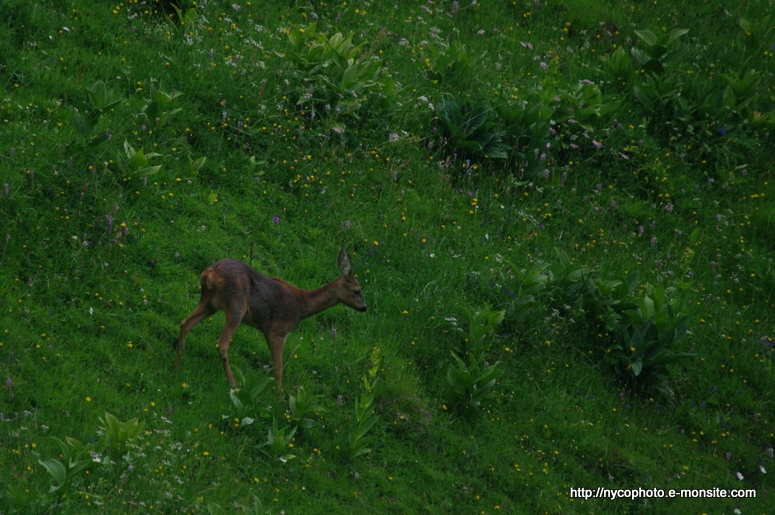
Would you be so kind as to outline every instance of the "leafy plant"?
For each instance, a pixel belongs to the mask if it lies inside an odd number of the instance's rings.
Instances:
[[[620,355],[619,359],[624,363],[640,385],[653,386],[667,376],[669,364],[695,357],[695,353],[679,353],[673,351],[674,346],[688,334],[688,315],[677,314],[666,298],[666,290],[664,285],[648,285],[646,295],[636,299],[637,308],[624,311],[623,316],[613,329],[619,343],[611,347]]]
[[[99,127],[99,118],[105,113],[122,102],[123,98],[114,96],[107,88],[103,81],[96,81],[91,87],[86,89],[87,96],[85,101],[82,102],[81,110],[75,109],[73,113],[73,120],[77,131],[89,142],[96,145],[109,139],[109,134],[106,130],[98,135]]]
[[[149,160],[162,155],[154,152],[147,153],[146,155],[143,148],[137,150],[133,147],[125,139],[124,144],[124,155],[122,160],[124,163],[128,177],[137,177],[142,178],[156,173],[161,169],[161,165],[150,166]]]
[[[497,307],[501,307],[509,318],[516,317],[528,310],[536,303],[536,294],[544,290],[549,280],[548,269],[550,264],[544,263],[538,263],[530,269],[523,272],[514,264],[510,262],[503,262],[504,268],[495,271],[494,276],[489,279],[489,288],[484,288],[484,291],[490,293],[489,297],[496,303]]]
[[[439,82],[448,82],[454,80],[458,81],[463,80],[469,76],[473,67],[470,53],[462,43],[457,40],[453,40],[450,44],[440,43],[436,44],[430,43],[423,47],[423,52],[426,57],[425,62],[428,68],[428,75],[430,79]]]
[[[291,447],[297,428],[289,425],[278,429],[277,421],[274,421],[271,429],[268,430],[267,436],[265,441],[256,447],[267,457],[273,460],[278,460],[284,463],[296,457],[295,455],[287,453]]]
[[[57,459],[39,460],[39,462],[51,475],[53,482],[49,490],[50,493],[57,492],[62,496],[67,495],[73,480],[83,472],[98,467],[108,467],[116,464],[117,458],[124,454],[127,448],[142,432],[145,423],[134,418],[122,423],[109,412],[99,419],[104,425],[104,432],[95,443],[85,444],[74,438],[66,436],[64,440],[53,437],[46,438],[57,445],[61,452],[62,460]]]
[[[674,45],[680,38],[688,33],[689,29],[674,29],[669,32],[657,34],[649,30],[636,30],[635,33],[646,45],[644,49],[633,47],[630,53],[645,73],[655,75],[662,75],[667,69],[671,65],[682,60],[688,53],[688,47]]]
[[[190,27],[194,25],[197,17],[196,10],[194,7],[187,9],[180,7],[172,2],[171,6],[174,10],[177,18],[178,24],[186,30],[190,30]],[[164,18],[175,28],[175,23],[172,16]]]
[[[322,396],[309,393],[305,387],[299,387],[295,395],[289,395],[288,401],[289,409],[287,415],[288,420],[291,426],[297,429],[299,433],[314,426],[314,420],[309,416],[315,413],[323,410],[319,403]]]
[[[148,124],[158,129],[167,125],[172,117],[182,111],[182,108],[169,108],[172,101],[182,95],[183,93],[179,91],[174,91],[169,93],[152,85],[150,87],[150,98],[140,112],[145,117]]]
[[[372,406],[374,399],[374,393],[367,393],[356,397],[354,415],[349,433],[344,447],[342,450],[347,460],[352,460],[361,455],[371,452],[373,448],[374,436],[367,434],[379,420],[379,415],[374,415]]]
[[[113,462],[125,453],[128,445],[138,437],[142,433],[144,426],[144,422],[140,422],[137,418],[133,418],[125,422],[120,422],[116,417],[109,413],[105,413],[105,416],[99,419],[103,424],[104,434],[100,442],[100,447],[104,447],[112,457]]]
[[[485,338],[503,321],[506,311],[492,311],[486,308],[478,311],[468,310],[469,325],[468,337],[458,344],[457,350],[450,352],[456,363],[449,365],[446,376],[450,389],[448,393],[452,408],[465,416],[472,416],[492,392],[498,379],[503,373],[499,362],[490,365],[486,361],[486,352],[489,348]]]
[[[591,138],[598,136],[601,132],[606,132],[610,124],[607,119],[620,108],[622,102],[607,100],[604,96],[599,86],[591,81],[582,80],[572,87],[567,89],[563,88],[558,91],[556,96],[559,100],[561,107],[555,111],[555,120],[559,123],[565,123],[565,131],[572,133],[584,133],[586,137]]]
[[[554,283],[555,289],[555,299],[571,316],[575,321],[587,321],[597,324],[606,330],[612,330],[624,310],[632,308],[634,304],[630,296],[637,287],[639,276],[637,271],[617,279],[600,279],[594,271],[583,265],[577,265],[569,259],[565,252],[557,251],[560,270]]]
[[[366,42],[356,45],[352,42],[353,34],[344,35],[340,32],[330,36],[317,32],[317,26],[315,21],[303,29],[293,26],[288,29],[288,37],[291,48],[282,55],[297,68],[294,75],[297,80],[298,105],[309,105],[315,114],[327,118],[329,126],[341,133],[345,127],[344,121],[348,116],[359,120],[358,111],[372,98],[389,98],[397,92],[394,79],[383,70],[383,61],[370,55],[369,51],[363,51]],[[314,42],[307,44],[309,38],[314,38]]]
[[[371,360],[372,366],[362,378],[365,392],[356,397],[354,413],[346,441],[341,449],[343,456],[350,461],[361,455],[371,452],[373,448],[374,436],[367,434],[381,417],[374,414],[373,409],[375,394],[373,390],[377,383],[380,359],[379,354],[379,348],[375,347],[372,353]]]
[[[57,459],[39,460],[39,464],[43,466],[50,474],[54,483],[50,486],[49,493],[59,492],[59,495],[66,495],[74,478],[84,471],[99,465],[98,461],[93,458],[92,454],[96,452],[96,445],[85,445],[75,438],[67,437],[63,440],[53,437],[47,439],[59,446],[64,462]]]
[[[543,100],[543,98],[536,95],[529,100],[521,100],[514,103],[506,103],[498,106],[497,110],[504,129],[502,135],[510,151],[510,157],[526,172],[541,172],[546,168],[543,155],[546,151],[551,135],[555,107]]]
[[[448,97],[442,100],[438,107],[438,116],[442,124],[441,128],[446,140],[446,144],[450,145],[454,151],[464,155],[497,159],[507,159],[509,147],[502,139],[506,132],[500,128],[495,111],[485,102],[461,101]]]
[[[575,321],[591,323],[595,331],[610,334],[604,359],[613,366],[622,379],[640,389],[660,387],[668,372],[668,365],[694,356],[694,354],[673,352],[674,346],[688,334],[688,315],[678,313],[674,303],[668,302],[665,285],[647,285],[646,294],[640,297],[633,295],[638,286],[638,272],[633,273],[620,279],[608,280],[597,278],[593,272],[584,266],[574,266],[564,253],[560,253],[561,273],[556,283],[560,294],[559,300]]]
[[[754,22],[748,20],[743,18],[739,18],[739,25],[740,29],[737,34],[736,39],[737,47],[742,49],[742,58],[746,60],[757,58],[772,45],[773,28],[771,15],[766,15]]]
[[[272,381],[272,377],[264,376],[259,379],[254,379],[252,376],[247,378],[238,367],[231,366],[238,381],[244,387],[229,389],[229,396],[232,406],[232,412],[228,415],[222,415],[222,419],[227,420],[232,420],[234,427],[241,428],[252,425],[258,417],[270,417],[270,406],[265,403],[262,399],[263,393]]]

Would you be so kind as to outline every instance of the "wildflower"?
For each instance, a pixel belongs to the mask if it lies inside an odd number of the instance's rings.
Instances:
[[[479,35],[483,35],[485,32],[485,30],[481,29],[476,33]]]
[[[533,50],[533,46],[529,43],[525,42],[520,42],[520,45],[529,50]]]
[[[737,473],[736,471],[736,477],[740,480],[742,481],[744,478],[743,474],[742,473],[738,471]]]
[[[544,62],[540,62],[539,64],[544,71],[547,71],[548,69],[548,65]]]
[[[592,142],[599,151],[602,147],[602,143],[595,140],[592,141]]]
[[[272,219],[272,223],[279,223],[280,220],[278,216],[276,214]]]

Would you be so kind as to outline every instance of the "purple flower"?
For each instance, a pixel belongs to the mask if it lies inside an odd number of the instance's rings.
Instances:
[[[279,223],[280,220],[278,216],[276,214],[272,219],[272,223]]]
[[[602,147],[602,143],[595,140],[592,141],[592,142],[599,151]]]
[[[548,65],[544,62],[541,62],[539,63],[541,67],[544,71],[546,71],[548,70]]]

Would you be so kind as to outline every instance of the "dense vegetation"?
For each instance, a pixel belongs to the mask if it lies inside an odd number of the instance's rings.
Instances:
[[[0,375],[0,513],[770,513],[773,506],[773,315],[775,304],[775,192],[772,159],[775,136],[775,7],[771,1],[638,2],[634,0],[345,2],[0,0]],[[240,387],[230,391],[213,345],[224,318],[217,314],[191,331],[180,373],[173,374],[173,340],[198,298],[198,274],[218,258],[233,257],[302,288],[313,289],[337,278],[336,255],[345,244],[370,308],[363,314],[338,306],[300,324],[286,342],[283,397],[272,390],[269,355],[261,334],[245,326],[238,331],[229,353]],[[638,491],[613,500],[579,495],[577,488]],[[719,491],[748,490],[749,498],[711,497]],[[668,490],[692,490],[695,496],[668,498]]]

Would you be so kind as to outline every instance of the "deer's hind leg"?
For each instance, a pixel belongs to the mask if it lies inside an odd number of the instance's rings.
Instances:
[[[179,369],[184,348],[184,341],[186,336],[194,326],[217,311],[210,302],[202,299],[193,312],[185,319],[180,323],[180,332],[175,344],[177,352],[174,369],[177,373]]]
[[[224,327],[217,340],[217,343],[221,359],[229,385],[234,388],[236,385],[232,372],[228,355],[228,350],[231,340],[236,332],[247,310],[247,306],[235,305],[225,309],[226,319]]]

